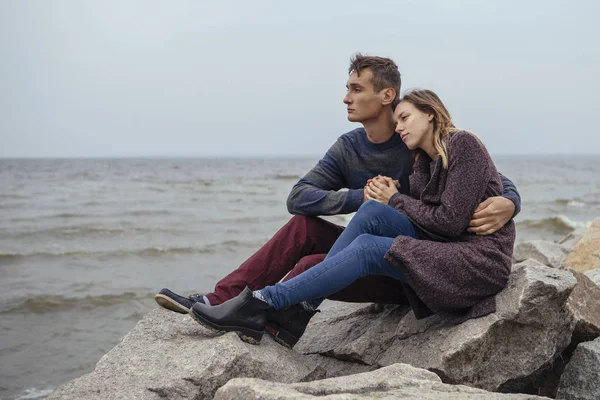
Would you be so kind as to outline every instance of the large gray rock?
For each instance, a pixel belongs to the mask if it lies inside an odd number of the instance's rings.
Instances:
[[[365,400],[369,399],[394,400],[398,399],[431,400],[447,399],[452,400],[478,400],[482,399],[499,400],[509,400],[546,399],[538,396],[519,394],[504,394],[487,392],[482,390],[460,385],[450,385],[442,383],[437,375],[424,369],[415,368],[405,364],[394,364],[375,371],[360,374],[305,383],[285,384],[268,382],[258,379],[238,378],[230,381],[216,392],[214,399],[219,400],[260,400],[306,400],[318,398],[323,399]]]
[[[570,344],[567,347],[556,360],[552,368],[546,372],[540,381],[543,381],[543,388],[537,392],[555,398],[560,378],[563,373],[566,366],[573,354],[578,344],[592,340],[600,336],[600,287],[596,286],[586,275],[580,272],[567,268],[568,271],[572,273],[577,280],[577,284],[570,295],[566,306],[573,315],[575,322],[575,327],[572,333]]]
[[[571,269],[568,270],[574,275],[577,280],[577,284],[569,297],[567,304],[574,316],[576,324],[574,331],[571,345],[575,346],[580,343],[592,340],[600,336],[600,289],[589,277],[582,273]]]
[[[564,269],[550,268],[530,259],[515,265],[508,287],[497,296],[498,312],[455,326],[448,326],[438,315],[417,321],[409,308],[389,305],[335,304],[315,317],[303,338],[293,351],[277,345],[266,335],[260,346],[247,345],[232,333],[219,336],[203,328],[189,317],[158,309],[151,312],[110,352],[101,359],[92,373],[68,383],[54,393],[50,399],[210,399],[219,388],[233,378],[243,377],[264,379],[274,383],[263,387],[257,396],[270,396],[276,388],[285,388],[285,397],[291,389],[278,383],[306,382],[369,371],[401,362],[434,371],[445,383],[457,383],[488,390],[535,393],[555,393],[556,388],[540,391],[547,381],[548,371],[556,367],[555,360],[568,360],[570,354],[565,356],[567,346],[598,334],[600,312],[591,306],[598,303],[598,288],[584,275]],[[389,393],[372,393],[382,398],[412,396],[410,389],[397,387]],[[361,398],[361,393],[341,393],[331,398]],[[462,396],[472,392],[447,389],[447,396]],[[302,390],[294,396],[306,396]]]
[[[600,399],[600,338],[591,342],[581,343],[577,348],[565,370],[561,377],[556,399],[561,400],[596,400]]]
[[[588,228],[580,227],[574,230],[574,231],[570,233],[560,240],[557,243],[564,247],[568,252],[571,252],[583,236],[587,232]]]
[[[513,253],[513,259],[515,263],[519,263],[528,259],[533,259],[545,265],[558,268],[569,252],[568,249],[559,244],[540,240],[529,241],[523,242],[516,246]]]
[[[596,269],[585,272],[586,276],[592,280],[597,286],[600,286],[600,268]]]
[[[554,360],[569,345],[575,324],[573,312],[565,305],[577,281],[569,271],[538,265],[517,268],[511,275],[508,287],[497,295],[497,312],[484,317],[468,321],[456,326],[446,326],[438,316],[434,316],[418,321],[412,312],[402,307],[368,305],[345,305],[321,314],[309,327],[296,349],[305,353],[316,353],[376,366],[384,366],[396,363],[406,363],[436,372],[444,382],[463,384],[488,390],[517,392],[531,387],[543,372],[551,368]]]
[[[512,271],[514,271],[520,268],[526,267],[543,266],[544,266],[544,264],[534,259],[527,259],[525,260],[520,262],[512,265]]]
[[[579,271],[584,272],[600,268],[600,217],[593,221],[590,227],[584,235],[578,242],[573,250],[563,261],[564,265],[568,267]]]
[[[151,312],[130,331],[119,344],[101,359],[92,373],[69,382],[52,394],[50,399],[163,399],[212,399],[215,391],[233,377],[255,377],[281,382],[295,382],[321,379],[346,373],[354,373],[372,369],[368,366],[351,364],[348,369],[345,362],[320,356],[305,357],[276,343],[265,335],[260,346],[251,345],[241,341],[234,332],[220,336],[202,327],[188,316],[178,314],[161,309],[157,309]]]

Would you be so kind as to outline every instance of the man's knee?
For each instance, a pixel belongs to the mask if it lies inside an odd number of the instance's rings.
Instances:
[[[323,261],[326,257],[328,255],[324,254],[313,254],[305,256],[297,262],[297,267],[304,271],[318,264]]]
[[[333,235],[336,237],[340,235],[344,228],[344,227],[334,224],[318,217],[299,215],[294,215],[285,226],[295,231],[301,231],[305,232],[307,236],[328,236]]]
[[[301,215],[294,215],[288,222],[286,225],[289,227],[306,229],[307,231],[312,229],[314,226],[319,224],[320,218],[316,217]]]
[[[323,261],[327,254],[313,254],[302,257],[290,272],[284,277],[283,281],[286,281],[302,273]]]
[[[341,234],[345,227],[334,224],[318,217],[298,216],[293,216],[288,223],[276,233],[277,240],[288,244],[299,250],[302,256],[309,254],[327,253]]]

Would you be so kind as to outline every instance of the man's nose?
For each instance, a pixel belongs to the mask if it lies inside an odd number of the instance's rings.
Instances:
[[[346,95],[343,100],[344,104],[348,104],[347,105],[351,103],[351,100],[349,96],[347,95]]]

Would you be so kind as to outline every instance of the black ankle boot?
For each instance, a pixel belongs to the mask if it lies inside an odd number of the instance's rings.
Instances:
[[[267,322],[266,331],[275,341],[284,346],[291,348],[295,345],[304,333],[311,318],[319,311],[311,308],[300,303],[281,310],[277,310],[270,308],[267,312]]]
[[[250,289],[247,287],[239,295],[221,304],[212,307],[202,303],[195,303],[190,309],[190,315],[198,322],[206,327],[222,331],[233,331],[237,332],[241,339],[253,344],[259,344],[264,332],[265,327],[267,310],[271,308],[267,303],[254,297]]]

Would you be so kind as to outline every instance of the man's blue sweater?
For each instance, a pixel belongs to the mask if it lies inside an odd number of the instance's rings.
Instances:
[[[395,134],[385,143],[375,144],[369,141],[364,128],[358,128],[341,136],[314,168],[295,184],[287,200],[287,206],[290,213],[310,216],[344,214],[357,211],[363,200],[363,189],[368,180],[378,175],[388,176],[400,182],[400,193],[409,194],[409,176],[412,172],[413,158],[412,151],[406,147],[399,135]],[[503,196],[511,200],[515,205],[515,216],[520,210],[520,197],[512,181],[500,174],[504,190]]]

